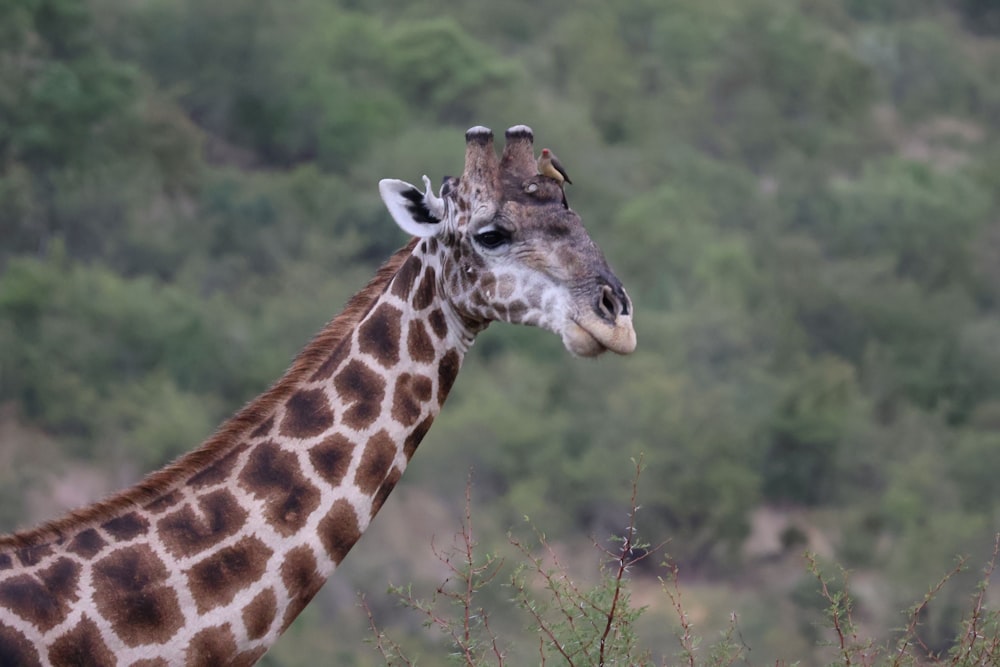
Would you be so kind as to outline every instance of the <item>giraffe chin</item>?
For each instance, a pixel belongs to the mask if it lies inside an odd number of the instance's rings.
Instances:
[[[631,354],[636,346],[636,335],[630,317],[620,316],[615,326],[611,326],[596,316],[570,320],[562,333],[563,344],[570,353],[581,357],[595,357],[609,350],[621,355]]]

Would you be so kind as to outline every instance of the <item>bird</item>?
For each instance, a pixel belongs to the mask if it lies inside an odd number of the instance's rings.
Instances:
[[[544,148],[537,162],[537,167],[539,174],[549,177],[557,181],[561,186],[564,183],[573,184],[571,180],[555,154],[549,148]]]

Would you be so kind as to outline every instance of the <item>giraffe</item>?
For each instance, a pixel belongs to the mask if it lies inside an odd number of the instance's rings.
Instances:
[[[460,178],[446,178],[437,195],[424,175],[425,191],[399,180],[381,180],[379,191],[395,223],[413,237],[300,353],[283,377],[221,426],[205,443],[131,488],[37,528],[0,537],[0,665],[251,665],[257,662],[319,590],[381,508],[438,413],[477,334],[495,320],[534,325],[557,333],[570,353],[587,358],[608,351],[628,355],[636,346],[630,299],[553,178],[536,173],[532,129],[521,124],[508,129],[502,157],[496,157],[491,130],[478,126],[467,130],[464,170]]]

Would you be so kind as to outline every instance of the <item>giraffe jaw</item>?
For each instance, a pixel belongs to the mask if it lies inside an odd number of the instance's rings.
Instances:
[[[609,350],[621,355],[627,355],[634,351],[637,341],[631,317],[627,315],[620,315],[612,326],[595,315],[585,315],[574,319],[570,319],[561,334],[564,346],[574,355],[582,357],[595,357]]]

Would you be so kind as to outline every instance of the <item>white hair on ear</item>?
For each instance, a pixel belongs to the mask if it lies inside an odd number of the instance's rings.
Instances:
[[[409,183],[395,179],[384,179],[379,182],[379,191],[386,206],[398,226],[406,232],[416,237],[429,237],[437,235],[441,230],[440,222],[441,218],[430,209],[424,193]],[[443,202],[440,207],[443,211]]]
[[[431,181],[427,175],[423,175],[422,179],[425,185],[424,201],[427,208],[431,214],[439,219],[443,219],[445,215],[445,204],[444,200],[433,192]]]

